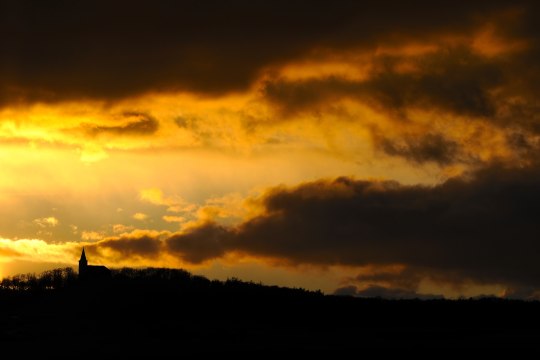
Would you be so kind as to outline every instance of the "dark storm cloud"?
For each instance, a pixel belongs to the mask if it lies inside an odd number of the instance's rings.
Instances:
[[[388,155],[405,157],[409,160],[417,163],[434,162],[440,165],[447,165],[459,161],[459,144],[454,141],[447,139],[442,135],[437,133],[428,133],[420,135],[404,135],[399,140],[389,139],[379,135],[375,137],[375,146],[383,151]]]
[[[426,125],[408,117],[409,110],[423,110],[432,124],[443,123],[450,127],[453,121],[460,122],[464,118],[478,126],[487,124],[507,131],[509,148],[526,156],[527,148],[519,145],[528,145],[529,151],[533,146],[530,137],[540,133],[540,121],[536,101],[520,83],[519,69],[514,69],[506,57],[489,57],[476,53],[469,48],[461,47],[443,48],[420,55],[386,55],[373,59],[374,67],[365,79],[358,80],[335,76],[296,80],[280,78],[267,80],[261,90],[261,96],[276,107],[284,120],[299,113],[330,114],[339,110],[339,99],[351,99],[367,105],[385,115],[400,126],[388,132],[389,124],[373,125],[370,129],[374,146],[389,155],[403,157],[414,163],[433,162],[443,166],[461,162],[472,163],[478,162],[478,154],[474,154],[466,147],[471,144],[470,139],[454,139],[436,130],[425,130]],[[350,114],[339,115],[342,120],[364,122],[363,117]],[[409,66],[409,70],[403,71],[402,64]],[[448,114],[461,117],[455,120]]]
[[[85,133],[91,136],[97,136],[102,134],[121,135],[150,135],[156,132],[159,127],[159,122],[154,118],[148,114],[135,112],[127,112],[122,115],[127,118],[139,118],[122,125],[114,126],[84,125],[83,126]]]
[[[365,288],[377,286],[413,294],[423,279],[428,278],[436,282],[460,284],[470,281],[485,284],[500,284],[508,286],[510,294],[532,293],[540,288],[540,248],[538,219],[540,215],[540,167],[508,168],[498,163],[475,172],[451,179],[437,186],[408,186],[393,182],[362,181],[344,177],[332,181],[322,180],[303,184],[294,188],[280,187],[269,190],[259,203],[264,209],[263,214],[232,227],[209,223],[194,226],[180,233],[143,233],[109,238],[89,246],[103,256],[126,258],[132,256],[155,258],[165,254],[175,256],[186,262],[197,264],[233,253],[278,260],[290,264],[372,266],[375,272],[361,274],[349,281]],[[359,290],[357,296],[368,296]]]
[[[276,106],[284,116],[288,116],[293,115],[298,112],[317,110],[321,105],[325,105],[341,98],[357,98],[365,95],[364,86],[362,82],[354,81],[334,76],[324,78],[320,78],[292,81],[281,79],[266,80],[262,89],[262,94],[265,99]]]
[[[159,239],[154,236],[146,234],[140,235],[135,234],[133,235],[129,235],[103,240],[97,243],[85,246],[91,251],[94,249],[99,252],[107,251],[111,250],[125,258],[136,256],[139,256],[149,258],[153,258],[159,255],[162,249],[162,244]]]
[[[468,49],[463,47],[445,49],[419,57],[414,61],[417,71],[401,73],[396,72],[394,62],[399,63],[399,59],[388,59],[389,64],[382,66],[366,84],[366,91],[381,108],[398,110],[409,107],[435,108],[463,115],[486,117],[493,115],[495,107],[487,93],[503,82],[503,76],[497,60],[491,60],[475,54]]]
[[[153,91],[184,90],[214,94],[245,89],[265,68],[303,56],[312,49],[321,47],[334,50],[368,48],[384,43],[393,44],[408,39],[435,39],[444,33],[467,34],[492,14],[521,5],[502,1],[481,1],[469,2],[413,0],[406,3],[391,1],[254,1],[240,0],[223,2],[205,1],[92,1],[78,2],[57,0],[52,2],[1,0],[0,5],[0,42],[3,46],[0,61],[0,103],[39,101],[53,101],[84,98],[113,99]]]
[[[263,89],[263,96],[276,105],[286,114],[306,110],[311,110],[322,104],[329,104],[340,98],[350,98],[359,99],[391,114],[395,119],[400,119],[404,110],[411,108],[438,109],[460,115],[487,117],[494,115],[495,107],[487,92],[502,84],[503,76],[496,60],[492,60],[473,54],[469,49],[461,48],[444,49],[410,59],[393,56],[386,56],[374,59],[374,63],[379,64],[366,80],[350,80],[345,78],[333,77],[295,81],[279,80],[267,81]],[[411,61],[415,69],[408,72],[399,71],[398,66],[404,61]]]
[[[211,224],[203,225],[184,234],[178,234],[166,240],[169,250],[178,254],[188,261],[198,262],[218,257],[230,251],[242,252],[258,256],[277,258],[295,263],[330,265],[402,264],[414,271],[454,281],[472,280],[484,283],[498,283],[540,287],[540,243],[538,239],[540,208],[540,171],[534,168],[514,169],[493,166],[465,177],[451,179],[438,186],[404,186],[394,182],[374,182],[340,178],[336,180],[308,183],[292,189],[280,188],[272,190],[263,201],[267,214],[247,221],[235,228],[225,228]]]
[[[230,248],[230,244],[233,240],[229,230],[221,226],[214,224],[207,224],[196,228],[184,234],[171,236],[167,241],[169,250],[181,256],[186,261],[193,263],[199,263],[205,260],[222,257]]]

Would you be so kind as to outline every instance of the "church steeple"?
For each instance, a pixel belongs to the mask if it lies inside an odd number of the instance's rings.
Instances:
[[[111,271],[107,267],[99,265],[88,265],[88,260],[87,260],[84,247],[83,247],[81,255],[79,262],[79,278],[82,282],[81,283],[96,283],[107,281],[112,277]]]
[[[88,264],[85,253],[84,246],[83,248],[80,260],[79,261],[79,276],[83,275],[84,274]]]

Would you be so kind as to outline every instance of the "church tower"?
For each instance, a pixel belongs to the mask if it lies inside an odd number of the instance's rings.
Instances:
[[[111,279],[112,275],[111,271],[107,267],[99,265],[88,265],[88,260],[87,260],[84,247],[83,247],[81,256],[79,262],[79,279],[86,283],[92,283],[94,284],[103,283]]]
[[[84,246],[83,248],[80,260],[79,261],[79,276],[84,275],[86,272],[88,264],[85,253]]]

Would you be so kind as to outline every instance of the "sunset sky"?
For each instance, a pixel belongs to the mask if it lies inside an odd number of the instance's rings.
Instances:
[[[89,262],[110,267],[137,266],[178,267],[213,278],[237,277],[244,280],[363,296],[474,296],[482,294],[523,298],[540,298],[540,3],[536,1],[280,1],[233,0],[229,1],[0,1],[0,277],[76,265],[84,244]]]

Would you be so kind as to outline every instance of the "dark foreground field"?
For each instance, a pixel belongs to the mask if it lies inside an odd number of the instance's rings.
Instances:
[[[49,272],[47,276],[9,279],[2,282],[0,293],[0,344],[3,354],[12,352],[19,355],[42,354],[51,356],[83,354],[90,356],[172,355],[180,357],[185,354],[202,353],[244,352],[263,355],[270,351],[299,351],[317,353],[358,353],[368,348],[496,347],[540,348],[540,303],[491,299],[452,301],[437,300],[423,301],[408,300],[392,301],[329,296],[297,289],[270,287],[233,280],[225,282],[211,281],[180,270],[160,269],[125,269],[114,272],[111,280],[104,284],[80,284],[72,272]]]

